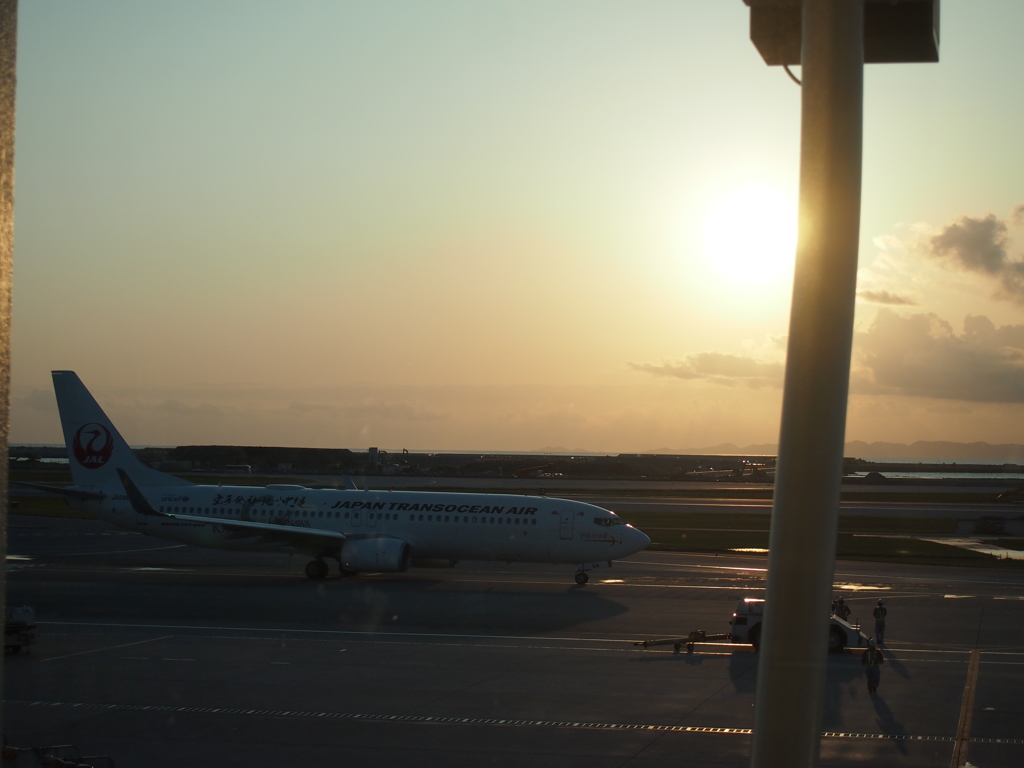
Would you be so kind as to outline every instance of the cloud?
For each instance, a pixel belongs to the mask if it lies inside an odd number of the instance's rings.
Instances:
[[[906,297],[883,290],[875,291],[865,290],[858,293],[859,296],[867,301],[874,303],[892,305],[904,305],[914,306],[918,303]]]
[[[973,413],[974,410],[964,405],[950,405],[939,405],[931,406],[925,409],[928,413],[932,413],[950,415],[964,415]]]
[[[448,414],[411,403],[370,401],[337,405],[318,404],[293,401],[288,407],[289,412],[303,416],[316,413],[317,418],[332,417],[359,421],[374,420],[399,421],[423,421],[442,420],[448,418]]]
[[[299,414],[304,414],[312,412],[322,412],[332,410],[331,406],[320,404],[313,404],[298,402],[292,402],[289,406],[289,410]]]
[[[1015,206],[1012,213],[1012,218],[1013,222],[1017,225],[1024,225],[1024,203]]]
[[[52,390],[45,390],[33,389],[30,394],[22,397],[13,398],[12,407],[26,407],[35,411],[39,411],[48,413],[57,411],[56,400]]]
[[[635,370],[661,377],[672,377],[687,380],[704,380],[723,385],[732,386],[740,384],[755,388],[766,387],[781,387],[783,379],[783,364],[775,362],[763,362],[752,357],[735,355],[717,352],[704,352],[690,355],[681,361],[659,365],[629,363],[630,367]]]
[[[764,358],[776,358],[781,354],[785,353],[788,343],[788,336],[784,334],[767,334],[761,340],[753,339],[744,339],[741,345],[745,355],[765,363]]]
[[[979,273],[998,280],[1000,289],[994,297],[1024,304],[1024,262],[1011,260],[1008,252],[1009,244],[1007,223],[990,214],[981,219],[963,216],[954,223],[949,225],[927,241],[926,251],[930,256],[941,259],[947,264],[964,271]],[[1024,206],[1018,204],[1011,215],[1015,221],[1024,216]]]
[[[1024,403],[1024,325],[996,327],[986,316],[968,316],[964,321],[964,331],[958,335],[949,323],[932,313],[904,317],[882,308],[866,333],[858,335],[855,347],[856,366],[851,381],[851,390],[860,393],[887,393],[976,402]]]
[[[343,405],[336,410],[347,419],[366,420],[382,420],[406,422],[443,420],[448,418],[447,414],[435,410],[423,408],[413,404],[407,403],[367,402],[362,403]]]
[[[933,313],[920,313],[904,316],[882,307],[867,331],[857,334],[854,344],[850,391],[855,394],[916,396],[949,401],[1001,403],[1024,403],[1024,324],[997,326],[986,316],[966,316],[960,334],[949,323]],[[704,381],[726,386],[745,386],[753,388],[781,388],[785,363],[765,361],[756,357],[713,352],[690,354],[681,360],[658,365],[630,363],[631,369],[655,376]],[[960,414],[972,412],[964,405],[939,405],[934,406],[933,413]]]
[[[169,399],[152,406],[154,411],[175,417],[187,417],[220,418],[224,415],[224,411],[219,407],[208,403],[191,404],[174,399]]]
[[[1007,255],[1007,225],[990,214],[983,218],[962,217],[956,222],[946,227],[937,235],[931,238],[930,243],[932,255],[952,259],[961,269],[995,275],[1002,271],[1006,263]]]

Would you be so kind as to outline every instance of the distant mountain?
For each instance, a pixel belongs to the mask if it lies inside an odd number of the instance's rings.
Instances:
[[[994,445],[983,442],[965,443],[942,441],[918,441],[909,445],[898,443],[853,441],[846,444],[844,455],[849,457],[868,458],[891,458],[906,459],[911,458],[1011,462],[1019,462],[1024,460],[1024,445],[1016,444],[1000,444]]]
[[[958,461],[1024,462],[1024,445],[1016,444],[961,443],[945,441],[918,441],[908,445],[903,443],[851,441],[845,444],[844,456],[852,458],[873,459],[920,459]],[[741,446],[729,443],[712,446],[679,450],[660,448],[651,453],[690,455],[777,455],[778,444],[761,444]]]

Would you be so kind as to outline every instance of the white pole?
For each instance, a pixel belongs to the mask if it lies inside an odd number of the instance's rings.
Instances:
[[[789,334],[779,454],[772,513],[765,613],[760,652],[751,766],[755,768],[808,768],[818,764],[826,668],[828,615],[833,577],[855,298],[860,215],[863,90],[863,0],[804,0],[802,14],[802,107],[799,234]]]

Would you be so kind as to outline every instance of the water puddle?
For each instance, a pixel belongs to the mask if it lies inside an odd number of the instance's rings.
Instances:
[[[1001,559],[1024,560],[1024,551],[998,547],[985,543],[978,539],[964,538],[937,538],[923,538],[922,540],[956,547],[997,557]]]
[[[857,583],[835,583],[832,588],[845,592],[872,591],[882,591],[891,590],[892,586],[874,585],[868,585]]]

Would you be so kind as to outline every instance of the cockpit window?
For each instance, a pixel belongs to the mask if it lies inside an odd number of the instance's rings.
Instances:
[[[593,521],[596,525],[607,526],[625,525],[624,521],[620,519],[617,515],[612,514],[610,517],[595,517]]]

